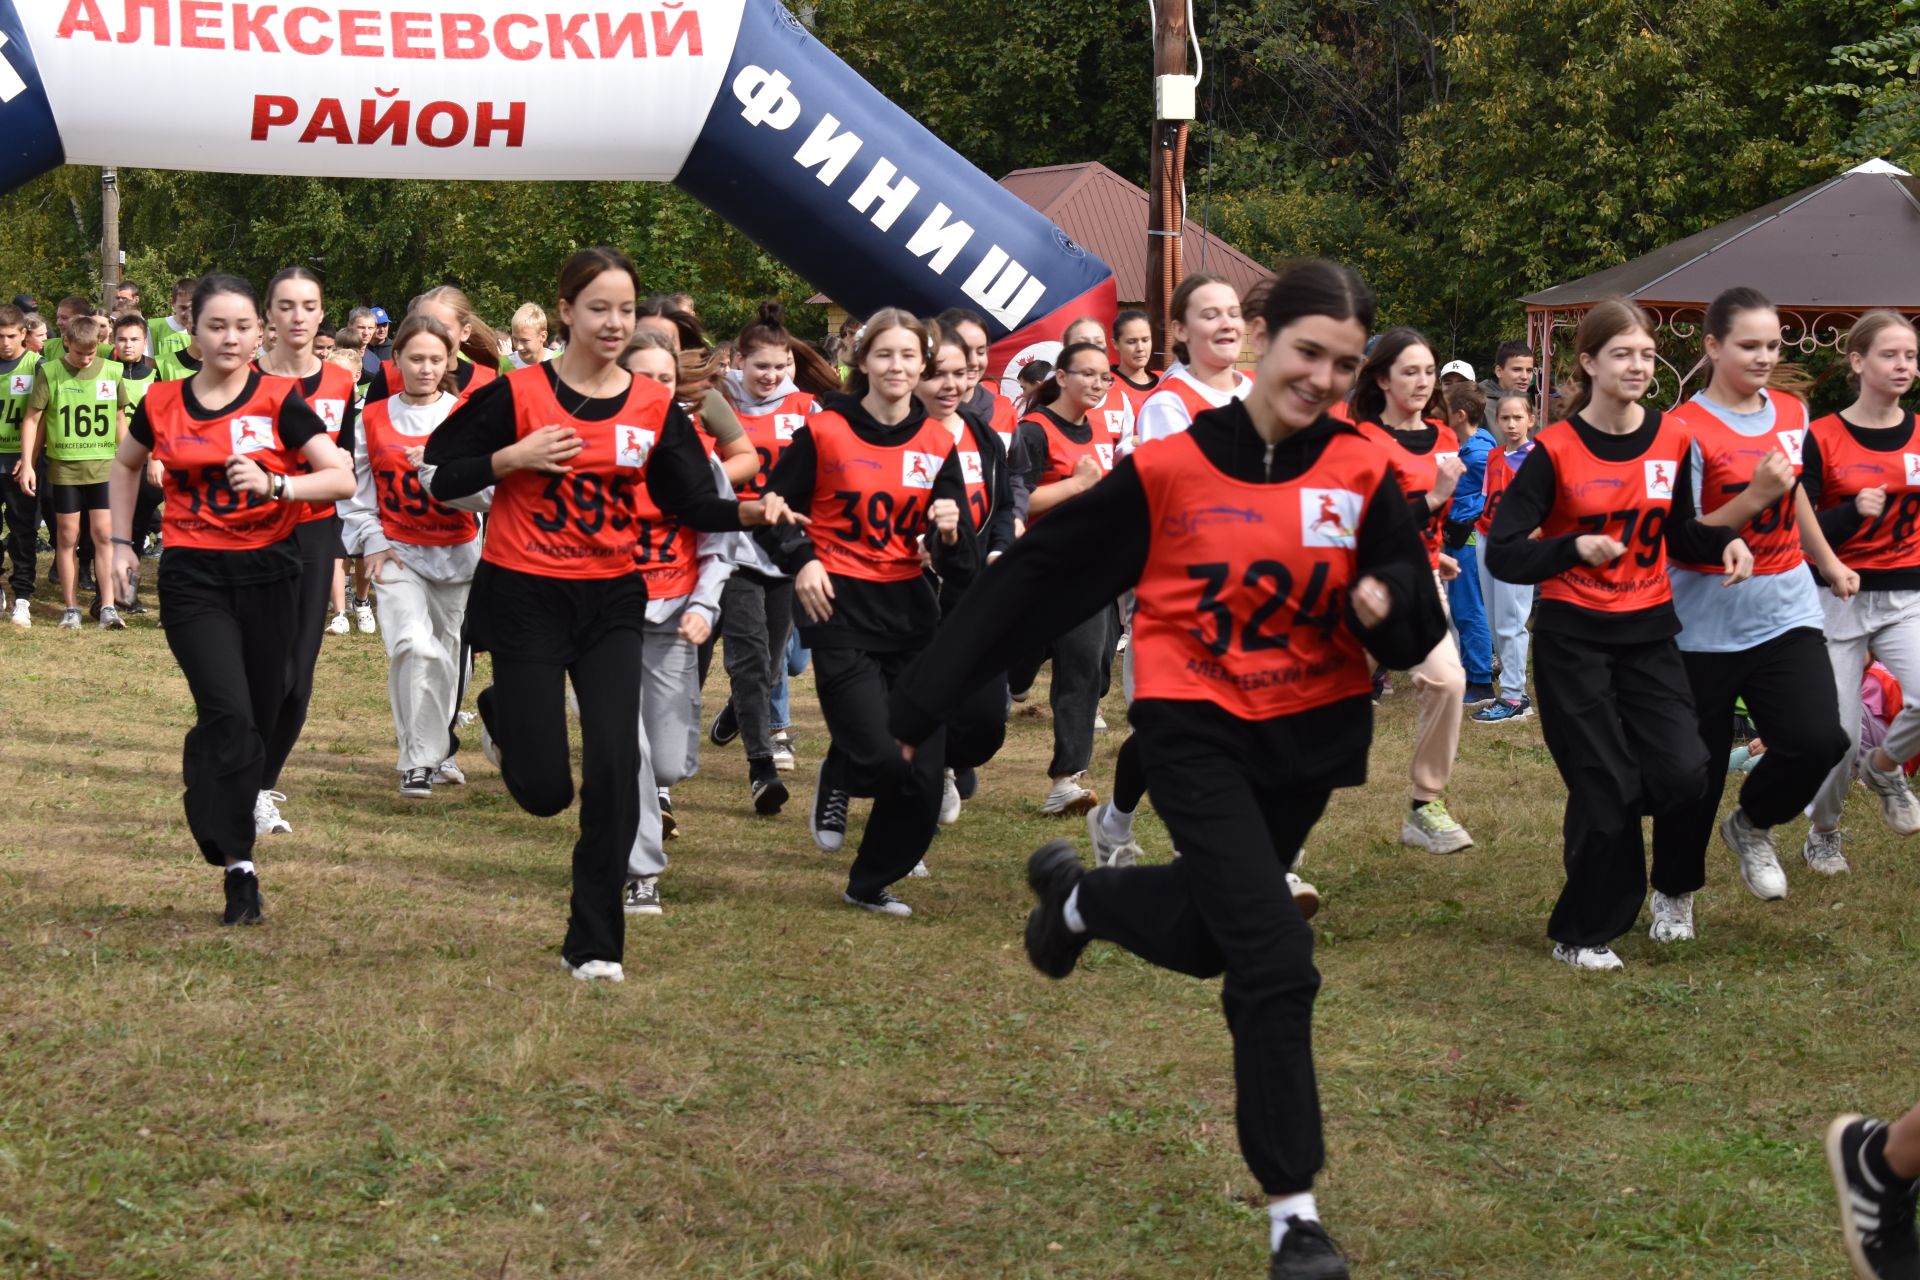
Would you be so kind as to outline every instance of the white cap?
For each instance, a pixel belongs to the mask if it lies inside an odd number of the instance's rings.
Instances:
[[[1475,374],[1471,365],[1463,360],[1455,360],[1447,363],[1441,368],[1439,376],[1443,379],[1450,374],[1457,374],[1469,381],[1475,381]]]

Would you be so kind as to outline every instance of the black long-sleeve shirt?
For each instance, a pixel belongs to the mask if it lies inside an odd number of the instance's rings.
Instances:
[[[1153,535],[1149,505],[1131,456],[1089,490],[1054,511],[984,573],[891,699],[891,729],[900,740],[917,744],[930,735],[973,690],[1018,657],[1070,629],[1134,586],[1145,569]],[[1250,722],[1211,702],[1138,699],[1130,716],[1141,731],[1193,730],[1242,758],[1268,760],[1302,786],[1348,786],[1363,780],[1372,724],[1370,700],[1365,694],[1278,719]],[[1356,575],[1380,579],[1392,599],[1388,616],[1377,628],[1363,628],[1349,604],[1344,621],[1383,665],[1402,669],[1419,664],[1446,633],[1447,625],[1426,553],[1403,494],[1389,473],[1369,501],[1356,538]],[[1237,481],[1260,484],[1288,483],[1311,471],[1332,438],[1356,429],[1324,417],[1312,427],[1270,447],[1258,435],[1241,401],[1197,415],[1189,431],[1209,463]]]
[[[984,566],[988,555],[1007,551],[1015,540],[1014,522],[1016,514],[1012,475],[1005,446],[993,430],[989,419],[963,406],[958,412],[974,442],[973,447],[981,456],[982,480],[988,499],[987,517],[984,524],[971,530],[978,541],[975,563]]]
[[[1551,456],[1545,448],[1534,447],[1504,492],[1487,541],[1488,572],[1505,583],[1528,584],[1542,583],[1581,563],[1576,541],[1583,531],[1536,539],[1532,536],[1554,509],[1559,479]],[[1680,632],[1680,623],[1670,601],[1641,609],[1615,612],[1590,609],[1564,601],[1542,599],[1536,605],[1535,630],[1575,634],[1603,643],[1632,644],[1668,639]],[[1736,529],[1705,526],[1693,511],[1690,456],[1683,456],[1674,485],[1672,506],[1663,529],[1668,555],[1687,563],[1716,563],[1739,533]],[[1599,431],[1577,415],[1569,419],[1583,446],[1604,462],[1630,462],[1653,446],[1662,418],[1657,411],[1647,410],[1641,427],[1621,436]]]
[[[1847,561],[1845,544],[1868,523],[1851,499],[1821,511],[1824,486],[1824,463],[1817,441],[1810,431],[1804,438],[1802,452],[1802,483],[1817,514],[1822,533],[1843,563]],[[1841,415],[1841,423],[1858,444],[1872,451],[1890,453],[1905,451],[1914,436],[1915,415],[1909,411],[1898,425],[1890,428],[1859,427]],[[1920,589],[1920,565],[1909,569],[1860,571],[1860,589],[1882,591]]]
[[[428,437],[423,461],[435,468],[430,492],[441,501],[468,496],[495,483],[491,455],[518,440],[512,378],[501,377],[481,388]],[[707,456],[686,414],[676,405],[670,405],[659,437],[646,460],[645,472],[649,495],[664,513],[703,533],[741,530],[738,503],[717,495]],[[619,414],[627,403],[628,393],[589,399],[560,381],[554,361],[538,365],[562,405],[572,407],[575,418],[589,422],[609,421]]]
[[[813,623],[797,604],[795,622],[806,647],[854,648],[876,653],[920,648],[932,634],[940,618],[933,584],[924,574],[902,581],[880,583],[833,574],[832,616],[825,623]],[[927,542],[939,575],[963,590],[975,572],[977,544],[957,450],[949,453],[936,476],[928,505],[943,498],[955,501],[961,509],[961,537],[951,548],[928,528]],[[795,510],[810,515],[816,489],[818,455],[810,426],[801,426],[767,480],[766,491],[777,493]],[[853,395],[829,395],[822,400],[823,408],[842,415],[860,440],[880,448],[898,447],[918,432],[927,419],[916,402],[902,421],[890,424],[877,421]],[[785,525],[756,531],[754,536],[778,568],[793,577],[816,556],[812,539],[804,526]]]

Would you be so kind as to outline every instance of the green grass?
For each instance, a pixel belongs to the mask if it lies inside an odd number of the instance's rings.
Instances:
[[[672,845],[665,918],[633,924],[623,987],[573,983],[558,966],[573,817],[541,822],[515,810],[476,751],[465,760],[474,784],[413,803],[396,797],[381,647],[370,636],[327,639],[312,718],[283,785],[296,834],[265,841],[259,856],[270,922],[256,931],[217,928],[218,878],[193,852],[179,808],[178,754],[191,703],[157,629],[61,635],[44,610],[30,634],[0,626],[0,731],[9,803],[0,835],[0,1274],[72,1277],[650,1276],[779,1277],[1248,1277],[1265,1274],[1262,1198],[1237,1156],[1228,1047],[1215,984],[1193,983],[1097,945],[1065,984],[1035,976],[1019,948],[1025,853],[1059,828],[1037,815],[1049,738],[1044,714],[1022,714],[960,825],[939,837],[905,923],[843,908],[844,861],[812,850],[802,808],[824,732],[802,683],[796,802],[776,821],[751,817],[738,750],[710,751],[703,775],[675,790],[686,836]],[[1550,963],[1542,927],[1559,882],[1559,784],[1534,725],[1467,726],[1451,806],[1481,842],[1466,856],[1438,859],[1397,846],[1412,709],[1405,682],[1384,707],[1370,788],[1337,796],[1304,868],[1324,893],[1317,1048],[1330,1154],[1320,1204],[1360,1274],[1435,1277],[1830,1277],[1844,1274],[1818,1137],[1838,1109],[1903,1110],[1916,1090],[1906,1026],[1919,944],[1914,857],[1854,798],[1852,875],[1818,882],[1792,856],[1790,899],[1763,905],[1746,896],[1716,848],[1697,943],[1656,951],[1640,932],[1623,942],[1624,974],[1580,975]],[[1101,736],[1095,776],[1108,784],[1118,733]],[[1142,842],[1163,858],[1167,840],[1149,818]]]

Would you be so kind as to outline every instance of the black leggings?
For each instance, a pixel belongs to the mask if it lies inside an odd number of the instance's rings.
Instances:
[[[342,552],[339,518],[331,516],[324,520],[298,524],[293,537],[301,564],[288,658],[289,668],[285,699],[267,743],[267,758],[263,788],[276,789],[281,773],[304,728],[311,699],[315,667],[325,634],[334,565]]]
[[[224,589],[184,580],[171,573],[163,556],[159,580],[165,601],[164,636],[186,679],[196,707],[196,721],[186,735],[183,753],[184,807],[189,829],[206,861],[216,866],[251,857],[255,839],[253,808],[264,779],[267,740],[286,697],[287,658],[295,610],[296,578]]]
[[[1147,789],[1146,773],[1141,760],[1137,734],[1129,734],[1121,747],[1116,760],[1112,805],[1119,812],[1131,814],[1137,811]]]
[[[935,835],[942,794],[946,730],[942,728],[918,746],[909,764],[888,726],[888,698],[917,654],[908,651],[874,652],[851,648],[815,647],[813,657],[817,696],[832,741],[823,768],[827,785],[874,801],[849,877],[848,893],[865,899],[908,875],[926,852]]]

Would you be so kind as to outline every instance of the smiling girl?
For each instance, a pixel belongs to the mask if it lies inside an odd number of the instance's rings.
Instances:
[[[1237,370],[1245,330],[1238,292],[1222,277],[1205,274],[1188,275],[1175,291],[1169,307],[1169,337],[1179,362],[1165,372],[1157,389],[1140,405],[1133,430],[1139,444],[1183,432],[1197,414],[1246,397],[1253,383]]]

